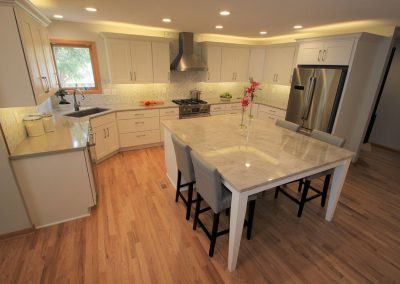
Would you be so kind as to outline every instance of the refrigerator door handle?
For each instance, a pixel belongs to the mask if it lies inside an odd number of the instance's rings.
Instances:
[[[305,90],[305,96],[306,100],[304,110],[303,108],[303,113],[301,117],[302,120],[304,120],[307,108],[307,107],[309,103],[310,92],[311,84],[313,78],[314,77],[310,76],[307,81],[306,87]]]
[[[309,115],[313,98],[315,89],[315,87],[317,79],[316,77],[312,77],[310,78],[311,80],[309,90],[307,97],[308,99],[305,110],[303,117],[304,120],[307,120]]]

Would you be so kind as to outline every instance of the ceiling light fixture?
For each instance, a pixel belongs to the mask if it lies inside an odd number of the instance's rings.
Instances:
[[[92,7],[86,7],[85,10],[89,12],[97,12],[97,9]]]
[[[222,12],[221,10],[219,14],[223,16],[227,16],[230,15],[230,12],[226,10],[223,10]]]
[[[267,33],[267,31],[260,31],[261,36],[262,35],[266,35]]]
[[[296,29],[300,29],[304,27],[301,25],[296,25],[292,28]]]
[[[216,25],[215,28],[218,29],[223,29],[223,26],[221,25]]]
[[[56,14],[57,15],[53,15],[53,17],[58,19],[62,19],[64,17],[62,15]]]
[[[170,23],[172,20],[169,18],[163,18],[162,21],[166,23]]]

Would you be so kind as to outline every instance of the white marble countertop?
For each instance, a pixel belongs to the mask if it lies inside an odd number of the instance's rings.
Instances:
[[[278,127],[271,122],[252,119],[250,125],[245,129],[240,128],[241,115],[221,115],[188,120],[164,121],[163,123],[171,132],[175,134],[201,155],[206,161],[217,167],[222,176],[226,180],[239,191],[246,191],[259,186],[266,185],[270,181],[277,181],[304,172],[341,161],[353,157],[353,152],[325,143],[302,134]]]

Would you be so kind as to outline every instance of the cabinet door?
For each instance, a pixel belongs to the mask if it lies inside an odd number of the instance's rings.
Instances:
[[[132,41],[131,44],[132,69],[133,71],[133,82],[138,83],[149,83],[153,82],[153,75],[151,42],[141,41]]]
[[[107,131],[104,127],[101,127],[93,129],[93,131],[95,139],[95,148],[94,146],[96,156],[96,160],[98,160],[104,157],[108,154],[107,147],[107,140],[106,142],[107,136]]]
[[[152,43],[153,68],[153,79],[155,83],[168,83],[170,80],[170,66],[169,47],[169,43],[153,42]]]
[[[48,36],[48,32],[46,28],[41,28],[40,33],[42,46],[43,46],[44,57],[45,59],[46,65],[49,81],[51,92],[51,94],[58,90],[59,87],[57,75],[54,62],[52,53],[50,43]]]
[[[322,58],[323,63],[329,65],[348,65],[349,63],[353,48],[354,42],[353,40],[337,40],[335,41],[329,41],[325,43]]]
[[[266,83],[276,84],[276,79],[278,72],[279,67],[282,54],[280,51],[280,48],[274,47],[276,48],[267,48],[266,50],[265,63],[264,76],[264,80],[262,80]]]
[[[207,76],[206,81],[209,82],[220,82],[221,80],[221,56],[222,48],[217,46],[205,46],[203,49],[203,60],[207,66],[208,68]]]
[[[105,128],[107,133],[106,144],[106,150],[107,154],[109,154],[119,149],[119,141],[117,127],[115,122],[112,123],[105,126]]]
[[[295,53],[296,48],[294,47],[284,47],[279,49],[278,55],[279,61],[276,67],[276,83],[282,85],[290,85],[291,83],[291,78],[293,70],[293,64]]]
[[[310,43],[301,43],[299,47],[299,51],[297,60],[297,64],[321,64],[322,62],[321,57],[322,59],[323,43],[319,42],[312,42]]]
[[[265,49],[251,49],[250,51],[249,64],[249,72],[248,77],[251,78],[256,81],[259,82],[263,81],[264,65],[265,57],[265,53],[266,53]]]
[[[126,40],[118,39],[109,39],[107,43],[108,43],[108,48],[109,64],[111,76],[112,83],[132,83],[131,51],[130,48],[130,41]]]
[[[248,75],[249,59],[249,49],[245,48],[237,48],[235,53],[235,57],[232,58],[235,60],[235,81],[240,82],[247,82],[249,79]]]
[[[235,56],[237,56],[237,53],[235,48],[229,47],[224,47],[222,48],[221,57],[221,81],[224,82],[231,82],[235,81],[235,74],[236,60]]]

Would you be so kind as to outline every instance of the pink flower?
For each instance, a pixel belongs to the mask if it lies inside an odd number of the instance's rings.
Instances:
[[[254,91],[258,89],[260,85],[260,82],[258,82],[251,80],[251,87]]]
[[[249,98],[248,97],[244,97],[241,99],[241,103],[242,107],[245,107],[249,105]]]

